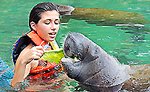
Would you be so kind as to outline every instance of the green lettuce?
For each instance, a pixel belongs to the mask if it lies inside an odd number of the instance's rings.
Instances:
[[[61,60],[64,56],[63,49],[61,48],[62,49],[52,50],[44,52],[43,56],[39,59],[41,60],[45,60],[52,63],[53,62],[57,64],[60,63]]]

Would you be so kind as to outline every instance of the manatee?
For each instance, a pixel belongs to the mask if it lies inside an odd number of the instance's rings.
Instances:
[[[75,8],[73,12],[72,13],[72,18],[77,19],[82,19],[87,21],[85,22],[92,23],[98,25],[105,25],[107,26],[119,24],[132,24],[130,25],[138,24],[142,24],[147,23],[147,22],[144,17],[145,16],[143,16],[140,14],[133,12],[129,12],[116,10],[112,10],[100,8]]]
[[[99,46],[80,33],[72,32],[73,33],[69,33],[66,38],[64,44],[64,50],[65,58],[62,59],[62,64],[68,76],[69,77],[76,80],[77,81],[85,88],[89,91],[94,92],[117,92],[121,89],[124,82],[130,79],[130,75],[129,74],[130,68],[128,65],[124,65],[119,62],[116,58],[110,55]],[[73,59],[75,56],[77,59],[78,60]]]
[[[81,20],[85,20],[86,22],[91,24],[95,24],[99,26],[113,26],[111,25],[116,26],[135,26],[140,27],[145,25],[143,24],[147,24],[150,23],[150,21],[146,20],[143,15],[138,13],[132,12],[123,11],[119,10],[114,10],[99,8],[83,8],[77,7],[65,6],[59,5],[61,6],[60,8],[61,14],[64,15],[61,21],[63,24],[63,22],[67,22],[71,19]]]

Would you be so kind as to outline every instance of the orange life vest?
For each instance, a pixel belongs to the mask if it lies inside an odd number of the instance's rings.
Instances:
[[[38,82],[40,78],[41,79],[43,80],[48,79],[50,84],[50,82],[54,82],[54,81],[57,76],[57,74],[61,73],[63,68],[62,69],[61,65],[53,63],[51,63],[47,62],[45,66],[40,65],[36,67],[31,70],[29,76],[28,75],[26,79],[29,79],[29,81],[31,84],[35,82]],[[23,49],[27,47],[30,43],[34,43],[33,44],[38,46],[40,45],[44,47],[45,45],[50,44],[51,48],[55,50],[55,49],[59,48],[56,42],[55,41],[48,43],[44,41],[43,40],[43,39],[39,37],[37,33],[34,31],[32,31],[28,33],[19,38],[14,45],[13,51],[12,54],[14,64],[15,64],[18,57]],[[61,83],[60,85],[53,86],[54,88],[58,88],[61,87]]]
[[[30,71],[30,76],[27,78],[31,78],[29,79],[33,81],[40,79],[43,79],[55,77],[54,74],[58,74],[57,73],[62,71],[62,67],[61,66],[56,64],[54,63],[45,62],[47,63],[46,66],[44,66],[40,65],[36,67],[31,70]],[[32,31],[27,34],[27,35],[35,44],[35,45],[39,46],[43,46],[43,47],[49,43],[46,42],[41,38],[39,36],[35,31]],[[57,49],[58,49],[58,45],[54,42],[50,42],[50,44],[53,50],[54,48],[54,50]],[[43,60],[42,62],[44,62]],[[59,66],[59,68],[57,67]]]
[[[41,39],[35,31],[32,31],[28,33],[19,38],[14,45],[14,46],[12,54],[14,64],[15,64],[18,57],[23,49],[27,47],[30,43],[32,43],[38,46],[43,46],[43,47],[47,45],[51,46],[51,48],[55,50],[55,49],[59,49],[58,45],[57,45],[56,41],[48,42],[50,43],[45,42],[42,38]]]

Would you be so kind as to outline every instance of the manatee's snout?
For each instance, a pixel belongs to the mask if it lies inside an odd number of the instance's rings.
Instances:
[[[72,32],[68,33],[68,34],[64,42],[64,49],[63,47],[64,51],[65,57],[76,58],[81,61],[85,58],[88,51],[89,45],[90,43],[89,42],[85,37],[85,36],[79,33],[75,32]]]
[[[67,75],[71,78],[75,78],[73,79],[77,78],[78,73],[79,74],[82,67],[83,66],[79,63],[82,63],[78,60],[81,60],[82,61],[84,57],[83,56],[81,53],[83,53],[82,46],[80,39],[81,38],[81,34],[75,32],[71,32],[70,34],[69,32],[64,42],[64,48],[63,48],[64,50],[65,58],[62,59],[61,62],[62,60],[62,65],[63,65],[65,70],[67,73]],[[76,57],[77,60],[73,59]]]

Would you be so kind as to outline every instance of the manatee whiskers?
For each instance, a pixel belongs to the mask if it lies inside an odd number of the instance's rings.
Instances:
[[[64,52],[67,57],[72,57],[74,56],[79,58],[79,61],[75,62],[74,63],[74,59],[62,59],[62,63],[69,77],[76,80],[85,87],[88,87],[88,90],[96,92],[116,92],[121,89],[121,88],[123,84],[126,80],[130,79],[130,76],[128,72],[126,71],[127,65],[123,65],[119,63],[119,61],[115,58],[106,53],[102,48],[93,42],[83,35],[79,33],[75,33],[73,32],[69,34],[68,35],[65,40],[64,45]]]

